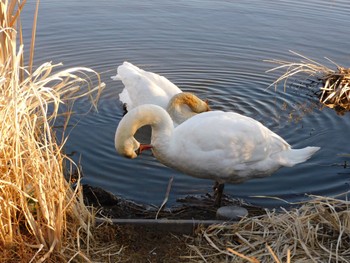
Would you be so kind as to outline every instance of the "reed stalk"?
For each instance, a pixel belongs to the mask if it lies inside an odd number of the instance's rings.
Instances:
[[[269,86],[275,86],[276,89],[279,83],[283,82],[284,90],[286,90],[287,84],[291,77],[295,77],[297,75],[305,75],[310,79],[319,83],[320,88],[318,94],[320,102],[327,107],[335,109],[339,114],[343,114],[347,111],[350,111],[350,68],[346,68],[337,64],[329,59],[326,59],[336,66],[336,70],[330,68],[324,65],[298,53],[291,51],[290,52],[302,59],[298,62],[294,62],[279,60],[267,60],[268,62],[280,65],[267,71],[270,72],[280,70],[286,71]]]
[[[77,241],[74,237],[84,237],[84,243],[88,242],[91,238],[89,229],[93,216],[83,203],[79,187],[73,190],[71,186],[64,178],[64,163],[68,158],[62,152],[66,138],[61,142],[57,141],[52,125],[59,115],[59,108],[62,103],[68,104],[83,96],[94,96],[92,102],[95,106],[103,86],[96,72],[85,67],[60,70],[61,64],[54,64],[47,62],[34,69],[34,49],[36,20],[38,13],[35,14],[28,67],[24,65],[24,48],[20,19],[20,15],[26,1],[9,0],[0,2],[0,118],[1,122],[0,135],[0,253],[2,262],[42,262],[51,259],[52,262],[60,261],[68,255],[78,253],[83,259],[87,252],[79,251],[76,245]],[[91,76],[92,74],[98,84],[95,88]],[[75,251],[69,252],[68,247],[75,247]],[[71,164],[75,164],[68,159]]]

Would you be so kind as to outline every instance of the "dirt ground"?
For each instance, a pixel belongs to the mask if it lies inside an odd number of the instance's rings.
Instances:
[[[101,262],[192,262],[189,258],[189,251],[188,247],[195,236],[195,232],[191,233],[181,233],[181,231],[167,231],[167,229],[158,230],[151,226],[128,224],[124,225],[116,224],[108,224],[104,223],[98,227],[98,231],[94,234],[101,246],[111,247],[105,255]],[[83,189],[84,201],[86,205],[95,207],[97,210],[96,218],[129,219],[154,219],[158,211],[158,207],[150,206],[146,204],[138,204],[130,200],[123,199],[100,188],[84,184]],[[216,213],[216,209],[213,205],[214,199],[209,193],[203,196],[189,196],[178,201],[180,205],[162,210],[158,215],[158,218],[177,219],[215,220]],[[242,204],[237,201],[226,196],[224,196],[222,201],[223,205],[240,205],[247,208],[250,215],[262,214],[262,209]],[[100,262],[102,258],[97,258]]]
[[[137,227],[133,226],[103,225],[99,229],[94,235],[98,243],[98,247],[104,247],[105,251],[102,253],[99,252],[100,248],[96,250],[96,254],[91,258],[95,262],[115,262],[138,263],[150,262],[154,263],[167,262],[171,263],[180,262],[189,262],[189,260],[185,258],[188,253],[187,246],[188,236],[178,234],[174,234],[167,232],[160,232],[147,228],[139,226]]]
[[[158,219],[164,218],[169,219],[185,219],[208,220],[215,220],[217,207],[214,207],[214,197],[210,194],[191,196],[187,196],[177,200],[178,205],[171,207],[164,206],[166,207],[159,212],[159,207],[137,203],[131,200],[127,200],[115,195],[98,187],[94,187],[89,185],[83,185],[83,191],[84,201],[86,205],[95,207],[98,211],[97,217],[132,219],[155,219],[158,212]],[[260,214],[264,211],[261,208],[255,207],[232,198],[226,195],[223,195],[222,202],[222,206],[233,205],[244,207],[248,210],[250,216]]]

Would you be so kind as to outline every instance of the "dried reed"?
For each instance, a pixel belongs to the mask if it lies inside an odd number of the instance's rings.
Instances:
[[[1,122],[0,137],[0,246],[1,262],[41,262],[46,261],[59,262],[66,261],[65,257],[70,255],[79,258],[85,259],[88,251],[83,252],[80,248],[80,242],[85,242],[84,247],[89,247],[90,238],[89,225],[93,219],[92,215],[83,204],[79,188],[74,191],[63,176],[64,170],[63,162],[67,157],[61,152],[65,141],[58,143],[51,125],[57,117],[59,106],[63,103],[69,103],[82,96],[95,96],[94,104],[98,98],[102,87],[97,73],[87,68],[76,68],[58,71],[58,66],[47,62],[33,70],[35,30],[37,11],[35,16],[28,67],[24,66],[24,49],[20,21],[20,14],[25,3],[15,0],[0,2],[0,117]],[[94,89],[89,74],[94,75],[98,86]]]
[[[295,209],[289,211],[285,210],[282,212],[266,211],[266,214],[250,218],[244,218],[236,224],[220,225],[214,225],[205,229],[201,229],[200,234],[194,238],[189,246],[192,255],[185,257],[190,262],[273,262],[350,262],[350,202],[334,198],[314,197],[312,200]]]
[[[306,74],[308,78],[315,78],[315,81],[322,83],[320,89],[319,98],[320,102],[330,108],[334,108],[340,114],[350,110],[350,67],[348,69],[338,65],[331,60],[327,59],[329,61],[337,67],[337,70],[333,70],[313,60],[295,52],[291,51],[289,52],[302,58],[301,62],[292,62],[280,60],[266,60],[269,62],[281,65],[267,71],[268,72],[284,69],[286,70],[284,74],[276,79],[270,86],[274,85],[276,89],[279,82],[284,82],[284,89],[286,89],[288,80],[293,76],[299,74]]]

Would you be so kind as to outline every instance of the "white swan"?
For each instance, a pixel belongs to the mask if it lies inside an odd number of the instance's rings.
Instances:
[[[191,93],[183,92],[174,84],[164,77],[154,73],[145,71],[128,62],[125,62],[117,68],[117,75],[112,77],[113,80],[121,80],[125,87],[119,95],[120,100],[123,102],[126,111],[128,111],[142,104],[155,104],[167,109],[176,126],[196,114],[210,110],[207,103]]]
[[[153,105],[142,105],[128,112],[119,123],[115,136],[115,146],[118,153],[123,156],[129,158],[137,158],[137,150],[144,147],[134,138],[135,132],[144,125],[150,125],[152,129],[151,145],[154,156],[163,164],[191,176],[214,180],[218,182],[220,186],[216,198],[215,204],[219,206],[224,183],[240,183],[253,178],[264,177],[270,175],[282,166],[290,167],[303,162],[310,158],[320,147],[308,147],[301,149],[292,149],[286,141],[254,119],[232,112],[212,111],[199,114],[191,118],[174,128],[169,114],[159,106]]]

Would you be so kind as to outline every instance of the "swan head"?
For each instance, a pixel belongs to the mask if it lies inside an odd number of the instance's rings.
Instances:
[[[117,130],[115,143],[115,147],[118,153],[122,156],[132,159],[136,158],[140,152],[140,145],[141,145],[134,137],[127,134],[122,134],[117,132],[119,131]]]
[[[210,108],[208,104],[208,101],[204,101],[199,98],[195,95],[191,93],[187,92],[183,92],[177,94],[172,97],[168,104],[167,109],[168,112],[173,119],[175,123],[179,124],[190,118],[195,115],[203,112],[210,111]]]
[[[115,148],[116,150],[121,156],[132,159],[137,157],[139,153],[140,143],[140,142],[135,139],[134,135],[137,129],[133,127],[134,123],[133,118],[129,115],[132,115],[133,111],[126,113],[119,123],[119,124],[116,131],[115,138]]]
[[[188,106],[194,113],[200,113],[208,111],[210,111],[210,108],[207,100],[204,101],[192,93],[188,92],[184,92],[177,94],[170,100],[169,105],[174,104],[178,104],[179,105],[184,104]]]
[[[125,143],[119,143],[119,139],[115,146],[118,153],[123,156],[130,159],[134,159],[144,151],[147,150],[152,149],[152,145],[146,144],[140,144],[134,137],[130,137],[123,142]]]

